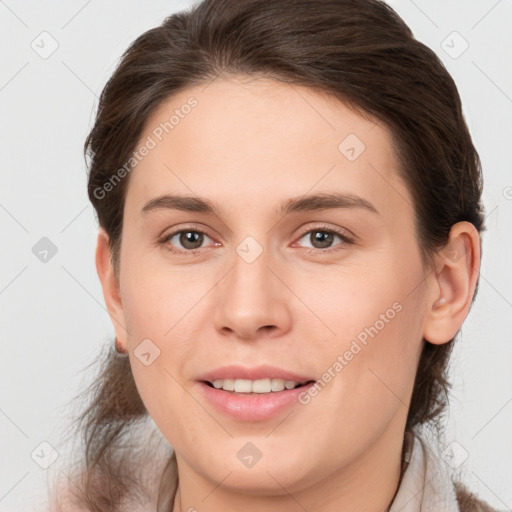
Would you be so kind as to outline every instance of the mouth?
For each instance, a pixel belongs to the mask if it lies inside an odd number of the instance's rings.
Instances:
[[[308,389],[317,381],[311,380],[296,381],[273,378],[264,378],[255,380],[243,379],[218,379],[206,380],[202,379],[198,381],[200,392],[204,400],[213,406],[217,411],[238,421],[249,422],[266,421],[286,412],[289,408],[297,405],[300,395],[308,392]]]
[[[290,408],[300,403],[300,397],[303,393],[307,393],[309,388],[317,382],[311,373],[300,373],[277,366],[265,364],[257,366],[248,367],[240,364],[233,364],[222,367],[218,367],[200,375],[196,378],[202,398],[220,413],[238,421],[249,422],[266,421],[286,412]]]
[[[280,392],[294,390],[298,388],[306,387],[315,382],[314,380],[309,380],[301,382],[276,378],[267,378],[255,380],[232,378],[234,379],[216,379],[212,381],[204,380],[201,382],[212,388],[233,394],[254,395],[262,395],[280,393]]]

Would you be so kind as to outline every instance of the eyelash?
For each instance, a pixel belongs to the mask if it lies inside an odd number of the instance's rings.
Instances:
[[[311,253],[330,253],[345,249],[346,245],[350,245],[356,242],[355,240],[340,231],[334,229],[326,226],[317,226],[304,232],[300,235],[299,240],[311,232],[319,232],[337,235],[343,242],[336,248],[319,249],[311,248],[306,248],[306,252]],[[185,232],[199,233],[207,236],[212,239],[204,230],[192,226],[181,229],[163,237],[159,242],[160,244],[164,245],[169,252],[179,255],[194,255],[204,248],[200,248],[187,250],[180,250],[172,249],[168,243],[175,235]]]

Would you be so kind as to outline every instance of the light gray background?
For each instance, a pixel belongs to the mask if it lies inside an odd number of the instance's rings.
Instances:
[[[161,23],[170,13],[192,5],[191,1],[109,1],[88,0],[24,2],[0,1],[0,120],[1,168],[0,199],[1,267],[0,282],[1,334],[0,433],[1,453],[0,510],[6,512],[31,509],[46,485],[47,471],[34,462],[49,455],[47,443],[58,449],[69,412],[65,406],[92,374],[79,373],[114,335],[94,265],[97,225],[86,192],[86,171],[82,155],[82,145],[90,128],[99,95],[123,50],[142,32]],[[511,373],[512,351],[512,177],[510,151],[512,136],[512,0],[492,0],[394,0],[390,2],[418,38],[438,54],[457,83],[471,133],[483,163],[487,231],[483,236],[483,260],[478,297],[454,349],[452,370],[454,383],[447,434],[456,458],[467,457],[461,467],[470,486],[499,510],[512,509],[512,378]],[[31,250],[42,237],[50,238],[58,252],[44,264]],[[47,31],[59,46],[52,55],[43,59],[38,53],[51,50],[52,40],[41,32]],[[470,47],[458,57],[466,40]]]

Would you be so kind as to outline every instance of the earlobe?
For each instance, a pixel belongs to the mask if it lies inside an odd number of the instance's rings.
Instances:
[[[114,271],[112,264],[109,243],[109,237],[104,228],[100,227],[98,233],[96,252],[96,267],[98,276],[100,280],[107,309],[115,330],[116,336],[116,342],[120,348],[126,350],[127,344],[126,336],[127,332],[125,326],[124,314],[120,292],[119,280]]]
[[[480,266],[480,238],[477,230],[471,223],[464,221],[452,226],[448,242],[435,256],[435,269],[430,276],[429,281],[431,292],[428,298],[424,332],[424,338],[432,344],[443,344],[453,339],[459,330],[470,309],[478,278]]]

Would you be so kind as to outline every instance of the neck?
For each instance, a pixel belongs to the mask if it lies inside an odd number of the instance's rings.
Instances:
[[[318,482],[297,488],[290,492],[271,479],[270,486],[273,490],[266,490],[264,494],[259,495],[249,494],[229,486],[229,476],[219,483],[205,478],[197,473],[178,456],[178,478],[179,484],[175,495],[173,512],[189,512],[205,510],[212,512],[242,509],[246,512],[255,512],[263,509],[269,512],[297,512],[303,510],[314,510],[318,512],[354,512],[364,510],[368,512],[387,512],[397,492],[403,471],[402,452],[404,439],[402,430],[392,429],[391,424],[389,429],[357,459]]]

